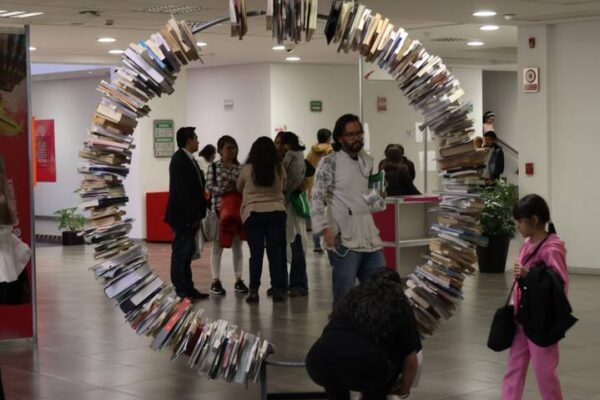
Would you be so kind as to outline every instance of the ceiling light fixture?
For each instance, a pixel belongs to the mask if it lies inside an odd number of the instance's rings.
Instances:
[[[108,51],[109,54],[118,55],[124,53],[124,51],[119,49],[113,49]]]
[[[2,17],[11,17],[26,13],[26,11],[13,11],[9,12],[4,12],[1,14],[0,15]]]
[[[277,51],[281,51],[285,50],[285,46],[283,45],[277,45],[272,47],[272,50]]]
[[[484,42],[478,40],[475,40],[467,42],[467,45],[470,46],[474,47],[483,46],[484,44]]]
[[[25,18],[32,17],[45,14],[43,13],[45,12],[32,12],[28,13],[22,14],[14,16],[12,17],[14,18]]]
[[[37,48],[33,46],[30,46],[29,48],[30,52],[31,50],[32,52],[37,50]]]
[[[116,39],[111,37],[100,37],[100,38],[96,40],[101,43],[111,43],[116,42]]]
[[[480,30],[485,31],[494,31],[499,29],[499,26],[495,25],[485,25],[480,27]]]
[[[297,56],[290,56],[286,58],[286,61],[293,62],[297,62],[301,60],[301,58]]]
[[[479,10],[481,11],[474,12],[472,15],[476,17],[490,17],[495,16],[498,14],[494,11],[490,10]]]
[[[199,47],[203,47],[207,46],[207,43],[202,41],[199,41],[195,44]]]

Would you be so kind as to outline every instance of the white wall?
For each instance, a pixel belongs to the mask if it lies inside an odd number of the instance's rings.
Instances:
[[[474,122],[474,128],[476,133],[482,131],[483,101],[483,73],[481,69],[477,68],[452,67],[448,68],[451,70],[459,81],[466,95],[463,98],[463,102],[471,102],[473,105],[473,111],[470,115]]]
[[[597,120],[598,110],[598,93],[600,93],[600,82],[595,78],[600,64],[600,54],[597,50],[597,39],[600,35],[600,21],[593,22],[562,24],[551,27],[549,36],[548,55],[551,87],[550,110],[551,132],[550,145],[551,185],[551,210],[560,236],[567,243],[569,267],[594,268],[596,273],[600,273],[600,256],[597,250],[600,221],[600,174],[598,174],[598,149],[600,149],[600,137]]]
[[[291,131],[298,135],[308,148],[316,142],[316,132],[321,128],[333,129],[336,120],[342,115],[348,113],[359,114],[358,68],[354,66],[334,65],[272,64],[270,68],[271,74],[271,83],[270,87],[271,99],[271,134],[275,134],[275,129],[285,126]],[[310,100],[321,100],[323,112],[310,112]]]
[[[86,138],[91,116],[101,97],[95,89],[99,82],[98,78],[43,81],[33,81],[32,86],[32,112],[36,119],[54,119],[55,129],[56,175],[56,183],[39,182],[34,190],[35,208],[36,215],[51,216],[58,209],[77,206],[80,197],[74,192],[79,186],[81,179],[76,170],[79,162],[78,154],[83,142]]]
[[[483,71],[483,110],[486,111],[490,110],[495,112],[496,116],[494,127],[499,138],[518,151],[517,122],[517,100],[518,94],[517,71]],[[518,157],[508,149],[504,149],[505,157],[505,170],[504,175],[510,183],[518,184],[518,176],[515,172],[518,167]]]
[[[270,72],[268,64],[257,64],[221,67],[192,69],[188,70],[187,121],[190,126],[195,126],[200,140],[200,148],[209,143],[215,145],[219,137],[225,134],[233,136],[238,142],[240,149],[239,158],[242,163],[245,159],[252,143],[258,136],[270,136]],[[233,110],[229,111],[224,110],[224,100],[234,100]]]

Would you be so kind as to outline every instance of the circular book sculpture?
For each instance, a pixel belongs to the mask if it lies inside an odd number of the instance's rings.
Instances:
[[[271,348],[268,341],[240,330],[231,322],[203,317],[202,312],[194,310],[189,299],[178,298],[170,284],[162,280],[150,267],[144,246],[129,239],[132,221],[121,208],[128,200],[122,183],[128,174],[134,143],[133,134],[139,119],[150,114],[148,103],[154,97],[172,93],[177,74],[185,64],[201,59],[192,30],[185,22],[171,18],[161,30],[145,40],[130,44],[110,82],[102,81],[97,88],[104,95],[92,118],[89,137],[80,153],[83,162],[77,171],[84,175],[79,192],[82,199],[80,207],[88,212],[88,227],[83,231],[86,241],[94,246],[94,257],[99,263],[90,268],[96,277],[105,280],[105,295],[117,303],[131,327],[139,334],[152,337],[151,349],[158,350],[168,347],[173,351],[172,359],[184,354],[189,356],[189,365],[210,378],[245,383],[258,378],[261,365]],[[391,75],[412,106],[423,114],[422,129],[428,128],[439,138],[440,154],[437,164],[443,174],[439,220],[431,228],[437,237],[431,239],[429,260],[407,277],[406,295],[413,306],[420,331],[425,334],[432,334],[441,320],[449,318],[462,299],[462,285],[465,278],[475,270],[477,244],[486,244],[478,221],[483,205],[478,193],[486,153],[475,151],[470,141],[473,131],[473,122],[468,115],[470,104],[462,104],[463,91],[458,81],[437,56],[428,53],[418,40],[413,40],[404,29],[393,25],[389,19],[354,1],[333,1],[329,16],[317,15],[317,0],[302,0],[306,5],[299,10],[290,2],[295,17],[289,23],[289,10],[271,9],[266,13],[267,25],[278,42],[310,40],[317,26],[317,18],[327,18],[324,34],[328,44],[336,44],[338,52],[359,52],[365,59]],[[242,38],[247,31],[247,16],[265,13],[246,13],[244,0],[231,3],[232,34]],[[452,194],[452,185],[468,186],[467,194]],[[214,25],[216,21],[197,28],[196,32]]]

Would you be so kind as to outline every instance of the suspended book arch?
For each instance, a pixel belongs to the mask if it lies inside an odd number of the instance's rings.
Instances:
[[[334,0],[327,16],[317,14],[317,0],[269,0],[267,12],[246,12],[244,0],[230,0],[230,16],[191,29],[186,22],[171,18],[162,29],[146,39],[130,45],[122,56],[122,62],[110,82],[102,81],[98,87],[103,96],[92,118],[88,138],[79,154],[82,160],[78,168],[83,177],[79,191],[82,200],[80,207],[88,213],[88,227],[83,231],[86,241],[94,246],[94,257],[99,263],[90,268],[97,278],[103,279],[105,295],[116,302],[130,325],[138,334],[152,337],[151,349],[171,348],[174,359],[185,353],[189,358],[189,365],[210,378],[243,383],[257,379],[262,362],[271,350],[269,342],[259,336],[242,331],[232,322],[211,319],[194,310],[189,300],[179,298],[170,284],[162,280],[150,267],[145,247],[129,238],[132,221],[121,208],[129,201],[122,182],[128,175],[134,144],[133,134],[139,120],[151,112],[148,102],[155,97],[173,93],[177,75],[185,64],[201,59],[193,34],[227,20],[231,20],[232,36],[244,38],[248,16],[265,15],[267,27],[278,42],[310,40],[317,26],[317,19],[327,19],[324,33],[328,44],[337,46],[337,52],[359,52],[363,57],[391,75],[412,106],[423,114],[423,128],[428,127],[439,138],[441,151],[438,160],[443,186],[439,220],[431,228],[436,237],[431,239],[429,259],[407,277],[406,293],[414,309],[420,332],[431,335],[442,320],[449,318],[462,299],[462,286],[466,276],[474,272],[476,263],[475,246],[486,242],[478,221],[483,204],[479,196],[485,153],[474,150],[470,142],[474,124],[467,114],[471,106],[462,102],[463,92],[458,81],[438,57],[427,52],[421,43],[384,16],[354,1]]]

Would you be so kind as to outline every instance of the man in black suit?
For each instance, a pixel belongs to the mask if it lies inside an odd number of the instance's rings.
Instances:
[[[204,196],[205,179],[201,170],[193,157],[193,153],[199,150],[198,138],[193,127],[182,127],[177,132],[176,138],[178,149],[172,156],[169,167],[169,174],[170,178],[168,199],[165,220],[170,225],[175,235],[172,243],[171,266],[171,280],[179,297],[189,297],[193,299],[204,299],[210,297],[194,288],[191,269],[191,261],[196,248],[196,234],[200,226],[201,220],[206,216],[206,202]]]

